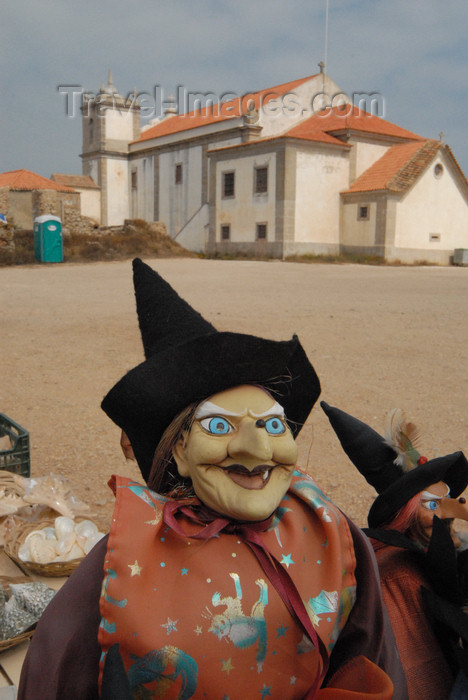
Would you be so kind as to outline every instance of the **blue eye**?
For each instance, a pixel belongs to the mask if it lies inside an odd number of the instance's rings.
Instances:
[[[273,417],[266,420],[265,424],[265,428],[268,433],[274,435],[278,435],[284,433],[286,429],[284,423],[278,417]]]
[[[229,422],[225,418],[218,416],[213,417],[205,418],[200,421],[201,426],[208,432],[214,435],[224,435],[230,433],[233,429]]]
[[[426,509],[433,511],[437,510],[439,507],[439,502],[436,500],[431,500],[429,501],[423,501],[422,504]]]

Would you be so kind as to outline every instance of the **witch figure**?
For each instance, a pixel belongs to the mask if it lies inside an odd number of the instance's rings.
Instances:
[[[378,494],[369,511],[367,534],[371,539],[377,557],[383,596],[393,628],[408,684],[409,698],[416,700],[446,700],[464,684],[463,664],[468,670],[468,658],[463,650],[462,630],[468,642],[468,625],[461,606],[468,601],[468,578],[464,573],[467,561],[461,534],[456,531],[453,522],[468,521],[468,504],[462,494],[468,484],[468,462],[461,451],[428,460],[418,449],[420,438],[416,425],[407,421],[401,409],[393,409],[387,416],[384,436],[380,435],[368,425],[339,409],[322,402],[322,406],[348,457]],[[467,685],[460,697],[468,698]]]
[[[117,382],[104,399],[101,407],[121,430],[125,454],[136,457],[143,483],[116,476],[110,481],[116,500],[109,536],[96,546],[55,597],[37,628],[23,670],[18,700],[117,700],[161,698],[197,699],[272,698],[283,700],[306,698],[407,698],[406,684],[381,596],[375,559],[367,539],[321,491],[312,478],[298,467],[296,437],[320,394],[320,382],[297,337],[281,342],[233,332],[219,332],[139,258],[133,264],[137,310],[146,359]]]

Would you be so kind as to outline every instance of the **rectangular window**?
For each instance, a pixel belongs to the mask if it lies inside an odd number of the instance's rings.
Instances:
[[[254,190],[255,194],[263,194],[268,192],[268,167],[255,167],[254,172]]]
[[[358,220],[368,220],[369,218],[369,206],[365,205],[358,205]]]
[[[230,224],[223,224],[225,225],[221,225],[221,240],[230,240]]]
[[[265,223],[257,223],[256,226],[256,240],[265,240],[267,237],[267,224]]]
[[[182,184],[183,180],[183,176],[182,165],[183,164],[179,163],[175,165],[175,184]]]
[[[235,174],[233,170],[228,172],[224,172],[222,176],[222,197],[227,198],[234,197],[235,193]]]
[[[131,188],[133,189],[137,189],[137,171],[135,170],[131,172]]]

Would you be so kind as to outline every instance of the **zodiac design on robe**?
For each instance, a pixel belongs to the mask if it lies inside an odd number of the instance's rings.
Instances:
[[[193,658],[175,646],[167,645],[158,650],[154,650],[142,657],[131,654],[131,658],[134,663],[129,667],[128,678],[135,700],[151,700],[157,697],[164,697],[174,683],[180,682],[180,689],[177,696],[177,700],[188,700],[194,695],[197,686],[198,666]],[[142,685],[156,682],[156,690],[151,690]]]
[[[213,607],[225,606],[225,611],[214,615],[208,610],[211,620],[209,631],[216,635],[219,640],[224,639],[231,642],[237,647],[242,649],[258,644],[256,657],[258,673],[262,669],[267,650],[267,630],[264,614],[265,608],[268,603],[268,587],[264,579],[258,579],[254,582],[260,589],[259,598],[253,605],[249,616],[245,615],[242,608],[242,589],[238,573],[229,573],[235,584],[236,597],[229,596],[223,597],[217,591],[212,597],[212,603]]]

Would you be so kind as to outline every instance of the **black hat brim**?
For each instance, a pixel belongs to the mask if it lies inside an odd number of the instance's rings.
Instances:
[[[375,528],[389,521],[411,498],[431,485],[442,481],[449,486],[451,496],[455,498],[461,494],[468,485],[468,463],[464,455],[460,450],[451,454],[433,459],[404,473],[378,496],[371,507],[368,516],[369,527]]]
[[[111,389],[102,402],[102,408],[112,420],[127,433],[144,479],[148,479],[155,450],[165,430],[176,416],[191,403],[201,401],[218,392],[243,384],[260,384],[272,393],[284,409],[294,435],[298,433],[309,414],[320,393],[319,380],[297,337],[287,341],[275,341],[237,333],[219,332],[201,336],[181,345],[160,351],[130,371]]]

